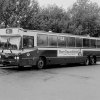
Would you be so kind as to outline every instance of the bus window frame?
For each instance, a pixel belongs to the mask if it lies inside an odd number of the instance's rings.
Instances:
[[[53,34],[55,35],[52,34],[50,34],[52,35],[48,35],[48,42],[48,46],[51,47],[57,48],[58,46],[58,39],[58,35]],[[49,44],[50,43],[49,38],[50,36],[54,37],[55,36],[57,38],[56,41],[57,39],[56,43],[57,45],[55,46]]]
[[[23,36],[21,36],[19,48],[19,50],[23,49]]]
[[[77,48],[83,48],[83,38],[79,37],[75,37],[75,46]],[[77,46],[76,43],[77,45],[77,41],[76,40],[79,39],[81,40],[81,46]]]
[[[76,37],[74,36],[66,36],[66,47],[72,48],[76,48]],[[67,46],[68,42],[67,38],[74,38],[74,43],[73,41],[74,45],[75,46],[71,45],[73,46],[69,45],[68,44]]]
[[[90,48],[90,39],[86,37],[87,38],[83,38],[83,41],[84,39],[89,40],[88,44],[89,42],[88,46],[84,46],[84,41],[83,42],[83,48]]]
[[[13,37],[17,37],[20,38],[19,44],[17,48],[18,49],[14,49],[10,48],[9,49],[16,50],[20,50],[22,48],[22,44],[21,40],[22,42],[22,37],[17,35],[16,36],[14,35],[4,35],[0,36],[1,37],[7,37],[8,39],[7,40]],[[1,44],[1,40],[0,42]],[[8,47],[6,48],[8,49]],[[8,42],[9,42],[9,41],[8,40]],[[3,48],[4,48],[4,47],[3,46]]]
[[[58,47],[62,48],[66,48],[67,45],[66,42],[67,44],[66,39],[67,39],[65,35],[61,36],[63,35],[58,35],[57,38],[57,43]],[[64,38],[65,45],[61,46],[60,44],[59,46],[59,38],[62,37]],[[60,40],[60,42],[61,42],[61,41]]]
[[[100,45],[99,46],[99,47],[98,47],[97,42],[100,41],[98,38],[96,41],[96,48],[99,48],[100,48]]]
[[[90,46],[88,47],[93,48],[97,48],[97,44],[96,46],[97,42],[97,40],[95,39],[89,39],[90,41]],[[92,44],[91,40],[94,40],[95,42],[95,46],[91,45]]]
[[[48,47],[48,35],[46,34],[38,34],[37,37],[37,46],[40,47]],[[38,37],[39,35],[43,35],[46,36],[47,40],[47,45],[38,45]]]
[[[34,48],[34,36],[23,35],[22,38],[23,39],[22,41],[23,45],[22,43],[22,49],[27,49]],[[33,39],[33,46],[31,47],[27,46],[29,47],[24,47],[24,38],[31,39]]]

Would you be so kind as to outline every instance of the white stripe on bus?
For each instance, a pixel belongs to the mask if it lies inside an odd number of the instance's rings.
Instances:
[[[100,48],[91,48],[87,49],[81,48],[38,48],[38,50],[58,50],[65,49],[63,50],[72,49],[78,49],[84,51],[100,51]]]

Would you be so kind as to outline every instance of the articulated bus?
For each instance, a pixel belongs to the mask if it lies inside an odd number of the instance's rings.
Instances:
[[[18,68],[22,68],[26,66],[31,66],[36,68],[41,69],[47,66],[48,65],[57,64],[64,65],[70,63],[82,63],[85,65],[91,65],[96,64],[96,62],[100,60],[100,38],[97,38],[86,36],[71,35],[66,33],[58,33],[48,32],[33,30],[27,30],[20,28],[8,28],[4,29],[0,29],[0,64],[2,64],[8,66],[13,65],[20,67]]]

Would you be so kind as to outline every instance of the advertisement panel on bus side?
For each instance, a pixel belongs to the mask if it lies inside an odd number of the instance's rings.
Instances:
[[[82,56],[82,53],[80,49],[58,49],[57,54],[58,58],[60,56]]]

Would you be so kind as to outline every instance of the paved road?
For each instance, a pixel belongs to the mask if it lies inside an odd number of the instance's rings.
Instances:
[[[37,71],[29,68],[22,71],[20,71],[15,68],[0,68],[0,100],[100,100],[100,64],[98,63],[97,65],[89,66],[73,66],[69,65],[66,67],[62,66],[55,68],[50,68],[42,70]]]

